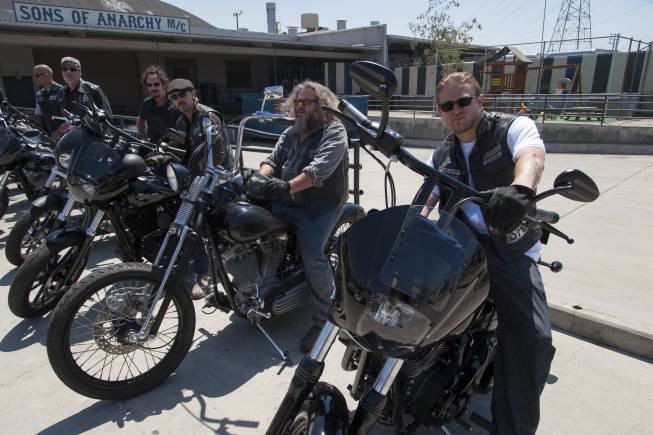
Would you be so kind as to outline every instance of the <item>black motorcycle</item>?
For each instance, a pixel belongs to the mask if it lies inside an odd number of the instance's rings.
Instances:
[[[191,345],[195,326],[195,313],[188,292],[181,285],[185,266],[193,254],[195,244],[186,240],[193,237],[202,244],[209,260],[209,282],[205,299],[207,307],[235,313],[258,328],[286,361],[287,356],[261,326],[263,320],[284,314],[309,301],[310,295],[292,226],[272,214],[264,201],[254,201],[239,170],[240,158],[234,159],[236,167],[231,171],[212,167],[213,158],[208,156],[209,165],[203,175],[190,180],[186,172],[176,165],[166,167],[170,183],[184,187],[183,201],[153,265],[126,263],[98,269],[73,286],[53,312],[47,335],[48,358],[57,376],[69,387],[80,394],[99,399],[122,399],[145,392],[163,381],[183,360]],[[362,208],[355,204],[346,204],[324,250],[333,265],[337,263],[334,241],[337,235],[364,215]],[[293,121],[270,113],[259,112],[242,120],[239,126],[235,157],[240,157],[244,126],[249,119]],[[174,249],[167,264],[160,261],[171,245]],[[126,365],[124,370],[110,363],[118,356]],[[276,95],[280,90],[267,89],[266,96]],[[212,137],[212,125],[206,133],[207,138]]]
[[[179,205],[178,192],[169,185],[166,179],[152,173],[141,156],[133,152],[139,148],[155,149],[154,145],[139,140],[109,123],[101,110],[84,117],[82,125],[68,132],[60,141],[60,148],[71,150],[67,178],[67,183],[72,201],[82,204],[95,211],[86,228],[67,226],[49,233],[44,244],[29,253],[17,271],[9,289],[8,300],[11,311],[19,317],[34,317],[51,310],[64,293],[75,283],[83,271],[88,260],[91,244],[98,234],[98,229],[104,220],[108,219],[114,229],[117,245],[116,253],[122,261],[153,261],[162,240]],[[105,127],[113,133],[113,140],[108,143],[103,139]],[[186,151],[166,146],[163,152],[182,154]],[[127,139],[121,142],[120,137]]]
[[[5,256],[10,263],[16,266],[20,266],[28,254],[39,246],[50,232],[69,224],[84,227],[88,226],[90,217],[94,214],[84,206],[77,203],[68,190],[65,181],[72,151],[69,147],[80,141],[64,140],[59,142],[55,148],[55,164],[52,168],[49,176],[41,189],[42,195],[32,201],[32,206],[20,216],[8,234],[5,246]],[[82,124],[80,118],[64,118],[67,122],[78,127]],[[70,222],[71,213],[75,210],[79,211]]]
[[[35,199],[40,193],[40,189],[48,178],[50,172],[55,163],[54,152],[47,146],[50,142],[42,142],[42,131],[31,124],[26,116],[5,101],[1,101],[0,106],[0,218],[5,214],[9,203],[8,184],[15,181],[18,186],[26,195],[29,200]]]
[[[472,188],[416,159],[403,148],[403,137],[386,127],[388,116],[388,100],[396,86],[396,78],[390,70],[370,62],[358,62],[351,65],[350,73],[363,90],[383,102],[381,124],[371,121],[346,103],[340,103],[340,117],[355,126],[363,143],[371,145],[388,157],[392,157],[426,178],[411,205],[393,207],[370,214],[353,225],[339,239],[339,266],[336,273],[336,290],[327,322],[310,354],[303,359],[296,371],[288,390],[266,434],[365,434],[378,423],[392,426],[397,433],[411,434],[420,426],[440,426],[448,434],[445,423],[455,421],[470,429],[469,423],[460,419],[473,393],[491,391],[493,384],[493,365],[497,323],[495,306],[489,297],[489,279],[483,249],[471,230],[455,216],[462,205],[470,201],[486,206],[486,200]],[[349,392],[359,403],[351,419],[343,394],[333,386],[319,381],[327,354],[341,331],[346,331],[342,340],[347,346],[341,368],[356,372]],[[535,202],[556,193],[577,201],[592,201],[600,195],[593,181],[580,171],[572,170],[558,175],[552,189],[536,196]],[[450,189],[453,197],[433,221],[421,215],[423,206],[436,181]],[[521,223],[539,229],[574,242],[550,224],[558,221],[557,213],[532,208]],[[562,265],[539,262],[557,272]]]

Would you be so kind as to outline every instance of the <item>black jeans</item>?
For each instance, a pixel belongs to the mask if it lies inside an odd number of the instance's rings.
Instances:
[[[494,370],[495,381],[492,402],[492,410],[497,434],[534,434],[538,426],[540,415],[539,399],[547,378],[555,351],[552,342],[549,311],[540,273],[534,260],[524,255],[510,262],[504,261],[492,246],[485,245],[489,273],[491,285],[490,294],[497,308],[498,322],[498,345],[495,357]]]

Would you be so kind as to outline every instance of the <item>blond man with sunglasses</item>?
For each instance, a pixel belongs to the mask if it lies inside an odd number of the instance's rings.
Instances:
[[[498,320],[498,336],[494,367],[494,387],[492,405],[495,434],[535,434],[539,421],[539,398],[546,381],[555,350],[552,344],[549,311],[540,274],[537,267],[542,247],[540,240],[542,233],[520,223],[533,199],[544,168],[545,148],[534,122],[528,118],[484,111],[480,86],[471,74],[462,72],[447,75],[436,87],[436,98],[441,119],[452,131],[443,144],[437,147],[430,159],[429,164],[479,190],[488,201],[487,208],[469,202],[462,207],[462,217],[476,234],[483,247],[486,255],[491,286],[490,295],[496,304]],[[422,214],[427,215],[438,202],[443,207],[449,199],[451,193],[437,185],[429,198]]]
[[[308,80],[299,84],[292,90],[285,103],[290,115],[295,118],[295,125],[289,128],[282,134],[270,156],[260,166],[260,172],[264,175],[273,177],[263,186],[263,192],[275,201],[272,212],[295,224],[298,243],[308,284],[312,294],[313,310],[313,324],[300,342],[300,350],[305,353],[310,351],[325,322],[331,296],[335,287],[332,271],[323,250],[327,239],[342,211],[342,207],[348,196],[348,159],[347,155],[348,139],[344,126],[327,111],[322,109],[323,104],[337,109],[338,99],[326,86]]]

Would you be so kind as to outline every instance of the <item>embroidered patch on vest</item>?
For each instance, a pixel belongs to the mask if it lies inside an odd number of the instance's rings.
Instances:
[[[503,154],[501,147],[501,145],[498,145],[486,152],[484,156],[483,157],[483,165],[486,165],[496,160],[502,156]]]
[[[506,243],[510,245],[515,243],[519,241],[528,231],[528,227],[524,225],[519,225],[516,229],[511,232],[506,234]]]
[[[445,168],[437,168],[443,173],[455,176],[460,176],[461,172],[460,170],[449,168],[443,167]]]

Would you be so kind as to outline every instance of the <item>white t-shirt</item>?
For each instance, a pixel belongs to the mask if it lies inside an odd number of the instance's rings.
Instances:
[[[545,147],[534,122],[530,118],[524,117],[517,117],[510,126],[507,135],[507,144],[512,154],[513,162],[519,152],[528,147],[536,147],[545,150]],[[489,235],[480,207],[474,203],[467,203],[462,206],[462,210],[475,230],[482,234]],[[474,188],[474,182],[469,167],[469,156],[476,142],[475,140],[467,143],[461,143],[461,148],[464,156],[469,177],[469,185]],[[525,254],[535,261],[539,260],[542,250],[542,244],[538,240]],[[433,190],[433,194],[440,196],[439,186],[435,186]],[[429,166],[435,167],[431,156],[428,161]]]

